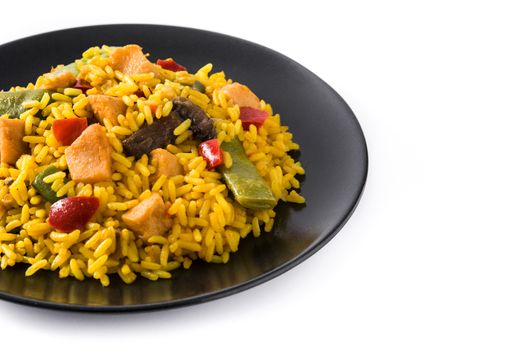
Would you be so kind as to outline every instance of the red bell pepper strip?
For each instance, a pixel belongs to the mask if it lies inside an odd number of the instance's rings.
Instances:
[[[240,118],[244,130],[249,130],[249,125],[255,125],[258,129],[263,125],[268,116],[267,112],[259,109],[248,107],[240,107]]]
[[[71,118],[69,119],[58,119],[54,121],[52,127],[53,133],[55,137],[62,145],[67,146],[71,145],[80,135],[87,127],[88,123],[86,118]]]
[[[98,210],[100,203],[98,197],[90,197],[80,196],[78,197],[69,197],[61,199],[51,205],[49,212],[49,224],[55,228],[65,232],[69,232],[78,229],[84,229],[86,225],[96,212]]]
[[[171,58],[167,58],[169,59],[161,60],[163,59],[158,59],[156,63],[164,69],[176,72],[179,71],[187,71],[187,68],[179,64],[174,60]]]
[[[212,169],[222,164],[224,160],[223,158],[223,154],[220,148],[219,144],[218,139],[212,139],[206,141],[199,144],[198,151],[199,155],[203,157],[207,163],[208,169]]]

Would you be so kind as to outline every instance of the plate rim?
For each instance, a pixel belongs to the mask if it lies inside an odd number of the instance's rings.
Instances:
[[[367,183],[369,167],[369,158],[367,142],[361,125],[355,114],[343,97],[323,79],[306,67],[282,53],[260,44],[241,38],[219,32],[191,27],[166,25],[162,24],[134,23],[112,23],[108,24],[102,24],[64,28],[31,35],[4,43],[0,45],[0,51],[7,46],[23,41],[34,39],[40,36],[50,35],[68,31],[107,27],[122,27],[126,26],[159,28],[196,31],[209,35],[217,35],[229,39],[244,42],[284,59],[293,64],[305,70],[321,82],[325,89],[329,90],[334,96],[338,98],[347,111],[349,116],[355,120],[359,141],[362,146],[362,152],[359,157],[363,159],[363,172],[359,180],[358,195],[349,205],[348,211],[327,235],[304,250],[292,259],[285,262],[277,267],[245,282],[216,291],[180,299],[159,302],[128,305],[104,305],[70,304],[50,301],[15,295],[0,291],[0,299],[27,306],[66,311],[98,313],[119,313],[145,311],[155,311],[183,307],[207,302],[233,295],[262,284],[283,274],[309,258],[323,247],[343,228],[355,211],[362,197]]]

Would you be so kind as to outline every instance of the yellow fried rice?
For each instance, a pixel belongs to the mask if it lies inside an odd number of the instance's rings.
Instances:
[[[19,117],[24,123],[24,142],[28,143],[28,152],[20,157],[13,166],[2,162],[0,169],[0,266],[2,270],[19,263],[29,264],[25,276],[30,276],[41,270],[57,271],[59,278],[98,279],[104,287],[110,284],[110,275],[117,274],[126,283],[133,283],[139,275],[151,280],[171,278],[171,270],[190,267],[193,261],[199,259],[213,263],[227,263],[232,253],[238,250],[240,240],[251,234],[256,237],[272,230],[276,214],[273,209],[255,210],[244,208],[236,202],[218,171],[207,169],[205,160],[197,153],[198,141],[193,139],[188,123],[182,123],[174,131],[176,140],[165,148],[177,157],[185,174],[170,177],[162,176],[152,181],[156,169],[148,154],[136,159],[123,153],[122,140],[141,128],[169,115],[173,107],[172,99],[177,96],[185,97],[203,110],[214,120],[219,142],[229,141],[236,137],[241,141],[247,156],[270,187],[274,197],[285,202],[304,203],[304,199],[298,192],[300,184],[296,176],[304,174],[304,168],[287,153],[300,147],[267,102],[260,100],[260,109],[268,113],[268,117],[260,129],[252,125],[244,131],[240,118],[240,109],[220,89],[233,82],[222,72],[212,73],[212,63],[207,64],[195,72],[160,70],[161,74],[147,73],[127,75],[110,67],[108,56],[114,48],[103,46],[89,48],[76,63],[91,88],[86,91],[72,87],[60,88],[52,93],[45,93],[41,99],[23,102],[25,110]],[[64,147],[57,141],[51,129],[54,120],[83,117],[90,119],[93,115],[87,95],[102,94],[120,98],[126,107],[126,112],[117,116],[118,123],[105,119],[101,121],[112,148],[111,181],[89,184],[73,181],[68,171]],[[61,171],[47,180],[59,196],[94,196],[100,200],[99,209],[84,229],[65,232],[58,231],[48,223],[50,205],[31,184],[37,175],[50,164]],[[166,234],[151,236],[146,241],[126,226],[120,216],[156,191],[162,198],[174,223]],[[39,80],[24,87],[13,87],[11,91],[35,89]],[[205,94],[191,87],[196,80],[204,84]],[[224,154],[225,167],[231,166],[231,156]]]

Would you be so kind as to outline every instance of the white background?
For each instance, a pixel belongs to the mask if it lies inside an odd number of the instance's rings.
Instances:
[[[80,1],[10,1],[2,2],[2,26],[0,43],[50,30],[83,25],[125,22],[170,24],[212,30],[247,39],[275,49],[306,66],[334,87],[352,107],[363,127],[369,145],[370,165],[368,182],[362,201],[349,222],[329,244],[302,264],[274,280],[240,294],[201,305],[167,311],[118,315],[78,314],[36,309],[0,301],[0,343],[8,349],[6,342],[27,348],[92,348],[133,348],[194,349],[202,347],[256,349],[284,348],[421,349],[521,349],[525,347],[524,213],[525,189],[525,102],[525,13],[518,1],[387,1],[331,2],[217,1]]]

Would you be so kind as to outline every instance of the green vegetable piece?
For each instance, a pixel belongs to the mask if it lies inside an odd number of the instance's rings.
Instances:
[[[56,68],[54,72],[70,71],[76,78],[80,73],[78,68],[77,67],[76,61],[80,61],[84,63],[84,64],[88,63],[89,60],[85,58],[80,59],[66,65]],[[100,53],[100,57],[104,57],[105,58],[110,56],[108,55],[105,51]],[[112,47],[114,49],[118,47]]]
[[[76,78],[80,72],[79,71],[76,65],[76,62],[72,62],[72,63],[56,68],[54,72],[57,73],[65,71],[70,71]]]
[[[0,92],[0,115],[8,114],[10,118],[19,118],[20,114],[27,110],[22,105],[24,102],[34,100],[40,100],[46,91],[42,89],[35,89],[33,90],[29,90],[9,92]]]
[[[205,88],[203,84],[199,81],[197,80],[193,83],[192,88],[202,93],[205,93]]]
[[[58,197],[55,191],[51,187],[52,184],[45,183],[43,180],[46,176],[50,175],[59,171],[55,166],[51,165],[44,170],[36,176],[32,184],[35,189],[48,201],[52,203],[56,202],[63,197]]]
[[[228,152],[232,159],[232,165],[229,169],[223,165],[219,168],[225,180],[228,187],[234,195],[236,201],[244,207],[257,210],[268,209],[272,208],[277,204],[277,200],[273,195],[269,186],[245,154],[243,146],[237,138],[229,142],[222,142],[221,149]]]

